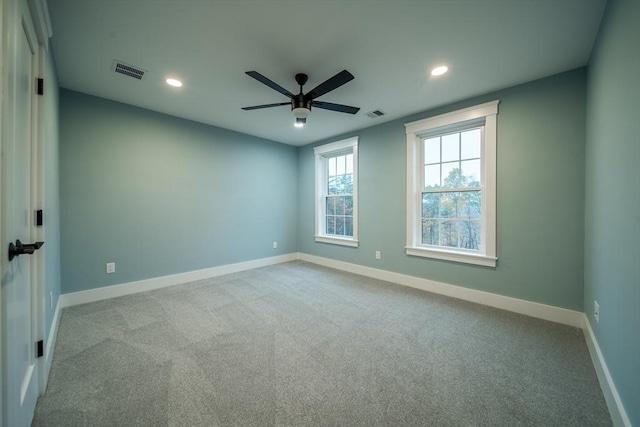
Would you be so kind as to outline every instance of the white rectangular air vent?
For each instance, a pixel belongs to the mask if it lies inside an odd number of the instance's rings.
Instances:
[[[377,118],[382,116],[386,114],[383,111],[379,110],[375,110],[366,114],[368,117],[373,118]]]
[[[146,71],[128,64],[121,62],[123,61],[114,60],[113,62],[112,71],[140,80],[142,80],[146,72]]]

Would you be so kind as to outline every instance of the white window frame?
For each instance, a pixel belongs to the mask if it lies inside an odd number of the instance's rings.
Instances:
[[[407,228],[405,253],[408,255],[491,267],[495,267],[497,263],[496,240],[496,150],[498,105],[501,101],[497,100],[460,110],[405,124],[407,140]],[[481,248],[477,252],[463,249],[434,247],[422,245],[421,200],[424,177],[423,169],[424,165],[423,142],[428,135],[440,134],[479,125],[484,127],[483,135],[481,169],[482,212],[481,219],[482,229]]]
[[[315,241],[317,242],[341,245],[353,247],[358,247],[359,243],[358,238],[358,137],[354,137],[320,146],[314,148],[315,160]],[[325,199],[327,190],[326,188],[328,168],[326,159],[345,154],[353,154],[353,237],[341,237],[326,234],[326,206]]]

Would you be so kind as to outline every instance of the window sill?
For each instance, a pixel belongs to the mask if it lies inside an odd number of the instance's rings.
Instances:
[[[470,264],[496,268],[497,258],[484,255],[459,252],[426,248],[422,247],[405,247],[406,255],[423,257],[449,261]]]
[[[333,244],[352,247],[359,247],[359,241],[352,239],[326,236],[316,235],[314,240],[317,242],[324,243]]]

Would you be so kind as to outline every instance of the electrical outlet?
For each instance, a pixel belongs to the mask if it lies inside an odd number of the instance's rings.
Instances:
[[[594,316],[597,323],[599,323],[599,315],[600,313],[599,306],[598,302],[594,300]]]
[[[380,260],[381,258],[381,252],[379,251],[375,251],[375,259]]]
[[[106,273],[109,274],[115,273],[115,263],[113,262],[111,262],[106,264]]]
[[[273,244],[273,249],[277,249],[278,245],[277,241],[274,241]]]

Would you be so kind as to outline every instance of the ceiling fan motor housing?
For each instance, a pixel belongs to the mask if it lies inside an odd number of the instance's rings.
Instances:
[[[305,118],[309,115],[311,110],[312,100],[306,100],[303,94],[301,93],[292,98],[291,103],[291,108],[293,113],[296,118]]]
[[[292,98],[291,104],[291,108],[294,115],[298,119],[304,119],[309,116],[311,109],[312,100],[306,100],[303,94],[303,87],[308,80],[308,76],[303,73],[299,73],[294,76],[296,81],[300,87],[300,93]]]

